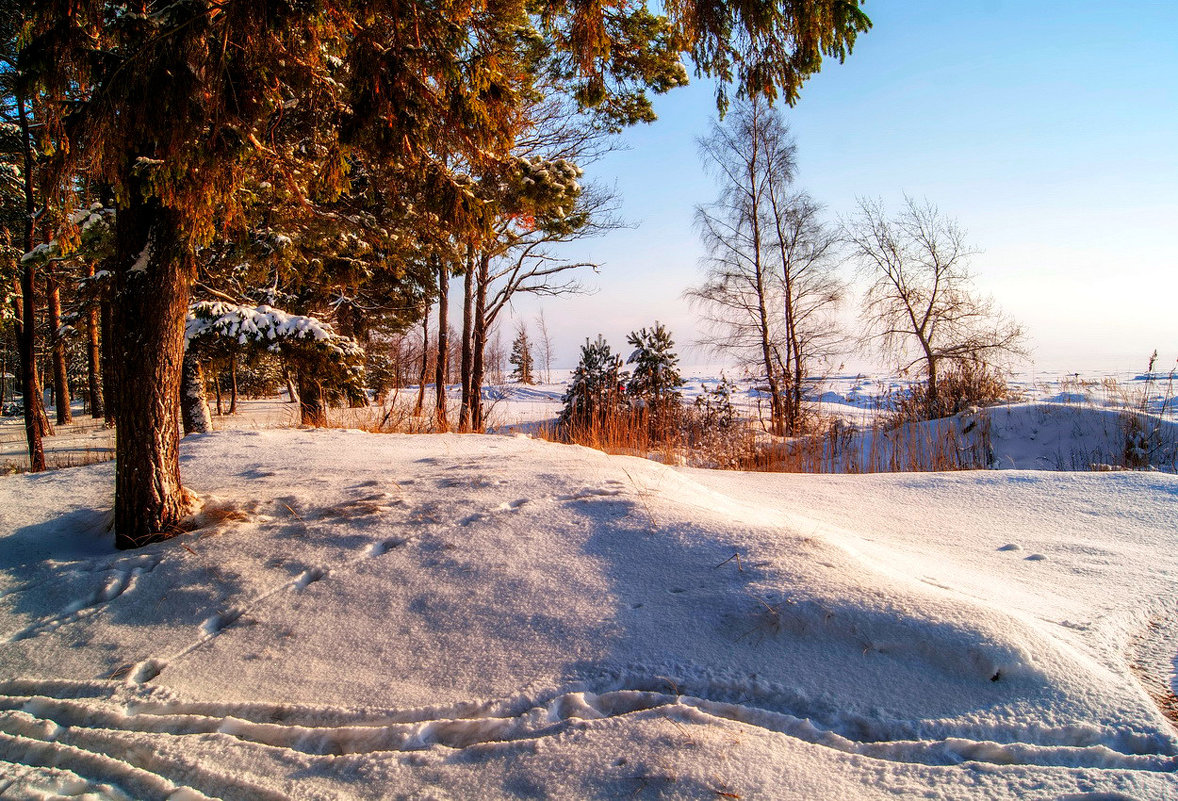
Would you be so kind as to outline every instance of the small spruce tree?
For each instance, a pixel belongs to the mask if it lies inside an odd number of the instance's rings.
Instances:
[[[635,348],[626,362],[635,366],[627,387],[627,393],[642,403],[648,411],[652,432],[663,435],[677,419],[682,402],[680,389],[684,382],[678,370],[678,358],[674,351],[674,343],[669,331],[657,321],[652,329],[643,328],[630,334],[626,340]]]
[[[509,363],[515,367],[512,377],[522,384],[531,385],[535,383],[533,370],[534,362],[531,343],[527,335],[526,328],[521,324],[517,332],[509,358]]]
[[[610,347],[599,333],[596,341],[591,342],[587,339],[581,350],[580,360],[573,374],[570,385],[563,398],[564,406],[559,420],[563,425],[586,426],[602,422],[622,408],[622,387],[625,379],[621,357],[612,353]]]

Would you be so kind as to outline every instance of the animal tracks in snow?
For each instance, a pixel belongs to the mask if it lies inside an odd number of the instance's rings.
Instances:
[[[34,622],[9,637],[8,641],[13,642],[41,635],[65,625],[99,613],[112,601],[135,589],[140,577],[155,570],[162,561],[162,557],[136,558],[122,564],[101,564],[85,566],[73,573],[78,576],[106,574],[97,588],[92,588],[70,603],[58,614]]]

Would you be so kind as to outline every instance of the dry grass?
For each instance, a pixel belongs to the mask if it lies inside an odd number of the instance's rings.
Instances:
[[[990,426],[985,415],[967,415],[929,423],[908,423],[891,429],[881,423],[867,429],[857,429],[837,421],[822,420],[820,429],[806,436],[783,439],[766,436],[751,420],[737,419],[722,427],[701,425],[688,411],[679,427],[654,437],[641,413],[619,413],[580,427],[550,423],[537,428],[535,436],[551,441],[582,445],[608,453],[641,456],[669,464],[759,472],[824,473],[855,473],[970,470],[987,467],[990,460]]]
[[[82,466],[113,461],[115,457],[115,451],[113,447],[87,447],[79,450],[72,450],[61,452],[46,452],[46,469],[51,470]],[[0,475],[6,475],[26,473],[29,471],[27,458],[20,461],[6,459],[0,466]]]

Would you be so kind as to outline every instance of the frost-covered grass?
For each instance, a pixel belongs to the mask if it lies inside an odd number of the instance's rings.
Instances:
[[[1160,473],[1060,473],[1037,471],[814,476],[685,469],[517,436],[372,435],[356,431],[258,429],[191,436],[181,444],[184,481],[204,503],[191,533],[132,552],[115,552],[109,531],[111,464],[0,478],[0,774],[5,797],[256,798],[1110,798],[1163,799],[1178,796],[1178,738],[1155,702],[1173,695],[1178,553],[1173,547],[1178,477]]]

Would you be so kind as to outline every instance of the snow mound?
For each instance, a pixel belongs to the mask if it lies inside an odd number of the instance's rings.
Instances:
[[[244,431],[189,437],[182,446],[183,477],[205,502],[191,534],[134,552],[115,552],[106,529],[111,465],[0,479],[0,771],[12,777],[8,793],[187,798],[442,797],[857,797],[1057,797],[1088,791],[1158,799],[1173,794],[1178,740],[1125,663],[1130,643],[1150,621],[1174,611],[1173,505],[1178,481],[1164,474],[1052,475],[1018,472],[905,476],[796,476],[685,470],[522,437],[370,435],[352,431]],[[1035,563],[1007,545],[1051,557]]]

